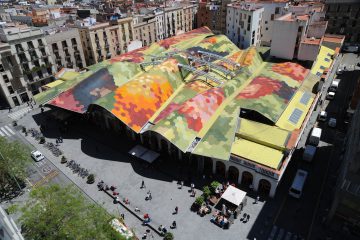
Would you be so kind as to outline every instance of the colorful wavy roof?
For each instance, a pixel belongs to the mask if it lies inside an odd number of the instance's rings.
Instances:
[[[184,34],[155,43],[149,46],[116,57],[98,64],[88,67],[89,71],[35,96],[40,105],[45,103],[79,113],[86,113],[91,105],[97,105],[106,109],[135,132],[154,131],[161,135],[184,152],[189,151],[195,154],[226,160],[233,154],[241,152],[237,149],[246,139],[264,147],[274,148],[275,159],[279,159],[279,150],[284,150],[287,145],[285,140],[291,135],[291,131],[299,128],[310,106],[314,96],[311,92],[311,85],[315,84],[313,75],[310,71],[295,63],[269,63],[264,61],[254,48],[240,50],[224,35],[215,35],[207,28],[200,28]],[[249,120],[239,129],[239,122],[240,109],[251,110],[263,119],[267,125],[261,125],[264,132],[275,133],[282,136],[282,142],[266,143],[271,139],[254,132],[255,121]],[[310,96],[302,109],[297,123],[291,125],[293,119],[284,119],[282,115],[292,113],[305,92]],[[153,57],[161,57],[158,63],[140,67],[140,63],[147,63],[154,61]],[[189,64],[195,69],[191,71],[182,66]],[[193,57],[201,59],[201,62],[193,62]],[[268,166],[279,166],[276,162]],[[204,51],[209,55],[200,55]],[[249,152],[248,157],[255,155]],[[218,57],[210,58],[211,54]],[[232,72],[230,76],[225,71]]]

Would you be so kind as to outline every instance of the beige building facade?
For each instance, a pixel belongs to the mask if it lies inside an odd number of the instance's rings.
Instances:
[[[184,5],[184,6],[165,8],[164,16],[165,16],[163,28],[164,28],[163,33],[164,31],[164,38],[166,38],[174,36],[178,34],[190,31],[193,29],[195,10],[196,6],[194,5]]]
[[[156,37],[156,20],[155,18],[147,19],[142,19],[141,17],[138,19],[142,21],[137,23],[134,26],[134,39],[142,42],[142,46],[147,46],[157,41]]]
[[[1,51],[1,64],[6,74],[1,74],[1,92],[3,100],[11,107],[27,102],[34,95],[42,91],[41,87],[46,84],[52,82],[54,79],[53,74],[54,72],[53,63],[42,29],[32,28],[22,25],[12,25],[0,28],[0,38],[2,42],[6,43]]]
[[[56,70],[60,70],[62,68],[72,68],[76,70],[80,70],[87,66],[86,64],[83,47],[82,46],[79,32],[77,28],[71,29],[64,29],[57,31],[53,33],[49,33],[45,38],[49,48],[52,57],[54,61],[54,66]]]
[[[134,40],[134,35],[133,22],[132,18],[125,18],[121,19],[103,23],[97,23],[91,26],[78,26],[82,45],[87,65],[91,65],[97,63],[128,51],[128,46],[130,42]]]

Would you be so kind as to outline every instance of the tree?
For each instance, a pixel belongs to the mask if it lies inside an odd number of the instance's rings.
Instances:
[[[65,240],[69,239],[86,240],[91,239],[95,240],[110,239],[125,239],[111,228],[109,222],[113,217],[107,213],[104,209],[94,204],[89,203],[77,189],[72,186],[62,187],[58,185],[51,185],[46,187],[41,187],[31,191],[29,200],[22,209],[22,216],[20,220],[23,226],[24,232],[24,238],[29,239],[52,240],[57,239]]]
[[[24,185],[25,179],[27,175],[26,171],[27,167],[30,162],[30,151],[25,145],[18,142],[9,142],[4,138],[0,136],[0,200],[8,199],[17,196],[17,194],[21,192],[21,190]]]
[[[165,232],[164,239],[165,240],[173,240],[174,238],[173,234],[171,232],[167,232],[166,234]]]

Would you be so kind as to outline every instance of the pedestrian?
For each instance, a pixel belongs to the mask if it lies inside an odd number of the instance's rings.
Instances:
[[[10,114],[11,111],[11,107],[9,105],[8,110]]]
[[[140,209],[137,207],[135,207],[134,211],[136,212],[140,212]]]
[[[260,198],[261,197],[257,196],[254,203],[257,204],[260,199]]]
[[[180,188],[181,190],[184,184],[184,182],[182,180],[180,184]]]
[[[141,239],[146,239],[147,237],[147,233],[146,231],[143,235],[143,238]]]
[[[173,213],[177,214],[178,212],[178,206],[175,207],[175,212]]]
[[[121,212],[121,217],[124,221],[125,217],[123,213],[122,214]]]
[[[44,109],[45,108],[41,107],[41,113],[44,113]]]
[[[175,219],[172,223],[172,228],[176,228],[177,227]]]
[[[252,192],[253,188],[254,188],[252,183],[249,185],[249,188]]]
[[[139,188],[143,189],[141,188],[146,188],[144,180],[142,180],[141,187]]]
[[[194,189],[194,183],[191,183],[191,191],[195,190]]]
[[[29,106],[29,101],[27,101],[27,105]]]
[[[152,195],[153,194],[149,193],[149,200],[152,200]]]

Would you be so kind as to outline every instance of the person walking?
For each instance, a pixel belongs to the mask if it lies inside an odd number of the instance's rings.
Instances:
[[[141,189],[146,188],[144,180],[142,180],[141,187],[140,186]]]
[[[184,184],[184,182],[182,180],[180,184],[180,188],[181,190]]]
[[[174,230],[177,226],[177,224],[175,220],[172,222],[172,227]]]
[[[255,200],[255,204],[257,204],[260,199],[260,197],[258,195]]]
[[[178,214],[178,205],[177,207],[176,205],[174,214]]]
[[[125,217],[123,213],[122,214],[121,212],[121,217],[124,221]]]

